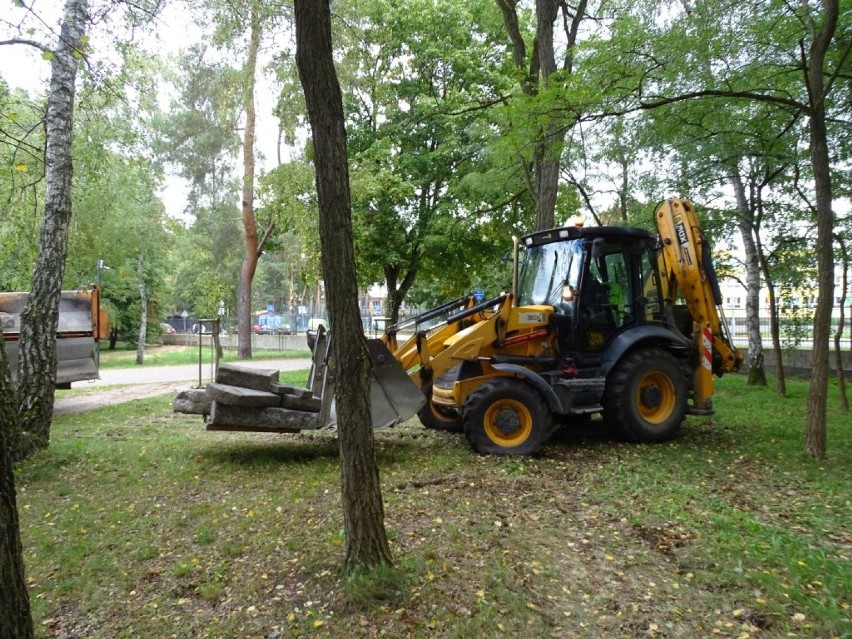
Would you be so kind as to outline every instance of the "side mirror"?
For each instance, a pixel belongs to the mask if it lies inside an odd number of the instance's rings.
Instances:
[[[591,257],[596,259],[602,257],[604,254],[604,238],[598,237],[593,240],[591,250]]]

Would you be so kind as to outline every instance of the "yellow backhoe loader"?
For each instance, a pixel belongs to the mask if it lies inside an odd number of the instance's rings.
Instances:
[[[425,427],[463,431],[475,451],[493,454],[535,454],[560,422],[582,421],[597,413],[633,441],[648,442],[667,440],[678,430],[686,414],[712,415],[713,376],[738,370],[744,360],[732,343],[720,307],[721,297],[709,250],[691,203],[680,198],[660,202],[655,212],[658,236],[634,228],[569,226],[533,233],[516,242],[513,292],[477,304],[465,297],[387,329],[383,341],[428,400],[418,414]],[[403,343],[396,342],[399,331],[414,328],[413,335]],[[418,327],[438,317],[444,320],[425,332]]]
[[[560,423],[587,421],[594,413],[635,442],[665,441],[678,431],[685,416],[712,414],[713,377],[738,370],[744,360],[732,343],[720,307],[721,299],[707,244],[690,201],[674,198],[658,204],[655,213],[657,235],[636,228],[567,226],[533,233],[514,242],[512,291],[478,303],[472,296],[459,298],[387,328],[382,338],[368,341],[373,361],[372,402],[375,427],[390,426],[416,414],[427,428],[464,432],[473,449],[484,454],[535,455]],[[335,376],[345,373],[345,363],[334,363],[327,334],[320,330],[314,345],[314,363],[307,389],[316,400],[316,418],[281,432],[324,427],[335,421],[332,397]]]

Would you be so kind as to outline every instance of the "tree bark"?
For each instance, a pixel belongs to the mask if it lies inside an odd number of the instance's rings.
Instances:
[[[738,222],[745,253],[746,285],[746,317],[748,341],[748,385],[767,385],[760,327],[760,267],[754,235],[757,231],[754,226],[754,218],[753,209],[748,200],[741,176],[734,170],[730,176],[739,210]]]
[[[333,358],[341,372],[336,379],[336,394],[345,540],[345,566],[348,571],[372,568],[392,562],[384,524],[384,511],[370,415],[369,390],[370,360],[360,318],[353,239],[348,165],[342,96],[334,67],[331,37],[331,14],[328,0],[295,0],[297,50],[296,62],[306,101],[313,138],[320,220],[319,226],[324,280],[326,288],[330,323],[333,327]]]
[[[553,118],[549,118],[537,143],[534,168],[536,179],[536,190],[535,194],[536,212],[535,230],[543,230],[554,227],[555,209],[558,191],[558,184],[564,135],[564,131]],[[541,82],[546,86],[550,77],[556,70],[553,25],[557,17],[557,0],[536,0],[537,28],[537,37]]]
[[[31,639],[34,635],[25,575],[11,453],[16,435],[15,425],[18,419],[15,388],[12,382],[2,334],[0,327],[0,585],[0,636],[21,639]]]
[[[137,259],[137,271],[138,285],[140,297],[140,327],[139,329],[135,364],[140,365],[144,364],[145,345],[147,337],[148,305],[148,299],[147,290],[144,279],[144,254],[140,252]]]
[[[22,434],[15,457],[20,458],[48,445],[53,408],[56,373],[56,334],[58,322],[58,309],[67,253],[68,230],[71,216],[72,142],[76,73],[83,50],[81,43],[88,12],[88,0],[68,0],[57,46],[52,58],[50,88],[45,116],[46,130],[45,171],[46,190],[44,218],[41,231],[39,250],[26,307],[21,315],[20,350],[18,373],[20,427]]]
[[[560,6],[567,16],[567,6],[555,0],[536,0],[536,41],[528,61],[526,48],[517,15],[518,0],[495,0],[501,11],[512,44],[513,60],[517,70],[524,72],[527,64],[529,69],[519,82],[523,93],[530,97],[536,95],[556,70],[554,43],[554,25]],[[535,144],[531,168],[528,172],[527,185],[535,203],[536,211],[535,230],[541,230],[553,227],[565,133],[568,127],[554,116],[546,116]],[[566,51],[562,69],[567,75],[573,71],[574,51],[580,23],[585,14],[587,0],[580,0],[565,32]]]
[[[387,287],[387,303],[388,307],[387,312],[389,319],[389,325],[396,325],[399,321],[400,309],[405,298],[408,292],[411,288],[415,280],[417,272],[414,268],[406,271],[401,284],[399,280],[400,269],[386,266],[384,270],[386,287]]]
[[[256,117],[254,93],[258,51],[260,42],[261,25],[256,3],[252,1],[250,17],[250,35],[248,55],[246,66],[245,93],[246,120],[243,143],[242,217],[245,237],[244,253],[237,290],[237,317],[238,351],[236,356],[240,359],[250,359],[252,355],[251,339],[252,335],[252,283],[256,270],[261,247],[259,243],[253,203],[254,199],[255,162],[254,151]]]
[[[825,458],[827,430],[826,422],[829,358],[830,323],[834,294],[834,264],[833,249],[834,215],[832,209],[832,184],[825,115],[825,59],[837,25],[839,11],[838,0],[822,0],[823,12],[823,22],[813,35],[813,39],[808,55],[807,78],[810,103],[809,123],[810,153],[814,177],[815,197],[817,217],[817,233],[818,297],[813,326],[813,353],[812,372],[807,399],[806,453],[814,459]]]
[[[766,285],[770,312],[770,333],[775,356],[776,394],[782,397],[786,395],[786,381],[780,335],[780,327],[778,303],[768,262],[764,254],[758,237],[757,242],[758,254]]]

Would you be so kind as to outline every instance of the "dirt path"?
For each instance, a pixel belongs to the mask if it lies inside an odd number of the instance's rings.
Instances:
[[[74,383],[73,388],[92,388],[92,392],[68,397],[60,397],[55,400],[54,409],[54,416],[84,412],[106,406],[157,396],[198,385],[199,381],[198,365],[181,365],[126,369],[109,369],[101,371],[101,379],[91,382]],[[265,360],[242,362],[240,366],[288,371],[306,369],[310,367],[310,359],[295,359]],[[201,380],[204,385],[210,380],[211,371],[203,367]],[[111,388],[98,389],[104,386],[113,386]]]
[[[147,384],[135,384],[117,388],[107,389],[70,397],[56,398],[54,406],[54,416],[85,412],[106,406],[119,404],[139,399],[154,397],[175,391],[189,386],[188,382],[162,382]]]

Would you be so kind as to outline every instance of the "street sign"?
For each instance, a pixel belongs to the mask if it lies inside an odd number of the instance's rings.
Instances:
[[[477,288],[473,290],[473,295],[476,301],[477,302],[481,302],[484,298],[484,292],[481,288]]]

